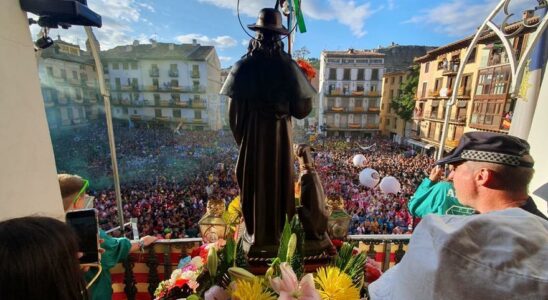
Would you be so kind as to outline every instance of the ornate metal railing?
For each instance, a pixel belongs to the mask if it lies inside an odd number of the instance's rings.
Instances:
[[[185,239],[161,240],[157,241],[154,245],[146,248],[144,253],[131,254],[124,262],[114,267],[111,271],[114,293],[112,298],[116,300],[129,299],[153,299],[153,294],[160,281],[168,278],[172,272],[177,266],[180,259],[190,254],[193,248],[200,246],[201,238],[187,238]],[[407,246],[411,235],[350,235],[348,241],[356,243],[357,247],[361,241],[361,247],[366,247],[366,252],[368,256],[381,263],[383,271],[400,262],[407,250]]]

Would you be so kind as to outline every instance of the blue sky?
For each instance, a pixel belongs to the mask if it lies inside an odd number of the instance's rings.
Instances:
[[[368,49],[389,45],[393,42],[402,45],[419,45],[440,46],[474,33],[474,30],[497,4],[498,0],[451,0],[447,1],[421,0],[380,0],[376,1],[356,0],[352,1],[340,0],[302,0],[303,11],[308,31],[303,34],[297,33],[294,49],[305,47],[310,51],[309,57],[319,57],[321,50]],[[88,5],[103,17],[103,28],[94,29],[103,49],[130,43],[134,40],[138,40],[142,43],[148,43],[150,38],[154,38],[160,42],[190,42],[196,38],[200,44],[215,46],[223,67],[229,67],[245,53],[249,38],[239,25],[236,13],[236,0],[88,0]],[[275,0],[240,0],[240,15],[244,26],[254,22],[261,7],[273,7]],[[61,35],[63,39],[84,46],[85,36],[83,28],[74,27],[68,30],[51,30],[51,36]],[[511,1],[510,10],[520,16],[526,0]],[[31,28],[33,35],[37,33],[38,29],[35,24]],[[537,1],[528,1],[532,7]]]

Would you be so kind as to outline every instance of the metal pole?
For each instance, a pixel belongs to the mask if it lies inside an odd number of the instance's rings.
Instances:
[[[91,52],[95,62],[100,91],[104,101],[105,116],[107,123],[107,131],[111,156],[111,163],[113,174],[115,192],[119,223],[120,225],[124,224],[123,210],[121,198],[120,183],[117,163],[115,141],[113,131],[112,116],[110,102],[110,96],[106,89],[105,84],[102,64],[100,60],[97,45],[91,27],[85,25],[85,30],[90,44]]]
[[[439,161],[443,156],[443,152],[445,147],[445,141],[447,137],[449,121],[452,107],[455,103],[461,79],[464,72],[464,68],[474,47],[477,43],[484,30],[487,26],[491,19],[495,16],[508,0],[502,0],[497,6],[490,14],[479,28],[471,42],[468,48],[464,59],[461,61],[453,87],[453,90],[450,100],[446,105],[446,109],[441,138],[439,144],[441,144],[436,157]],[[456,88],[457,92],[455,92]]]

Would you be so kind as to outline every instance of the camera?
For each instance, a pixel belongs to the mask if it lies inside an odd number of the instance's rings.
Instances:
[[[65,29],[73,25],[101,27],[102,25],[102,21],[101,16],[89,9],[86,0],[20,0],[21,9],[39,16],[38,23],[41,27],[56,28],[60,26]]]

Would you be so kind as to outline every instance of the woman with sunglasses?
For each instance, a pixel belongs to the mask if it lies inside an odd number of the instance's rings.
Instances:
[[[130,252],[135,252],[153,243],[158,238],[151,236],[145,236],[137,241],[131,241],[125,237],[119,238],[114,238],[110,236],[104,231],[99,228],[99,235],[103,242],[99,245],[104,251],[101,256],[101,261],[102,271],[97,280],[91,287],[91,293],[92,299],[111,299],[113,291],[110,270],[118,263],[126,259]],[[74,210],[91,207],[93,198],[86,193],[90,182],[77,175],[65,174],[59,174],[58,177],[65,211]],[[96,275],[96,270],[92,270],[86,273],[86,279],[90,280]]]

